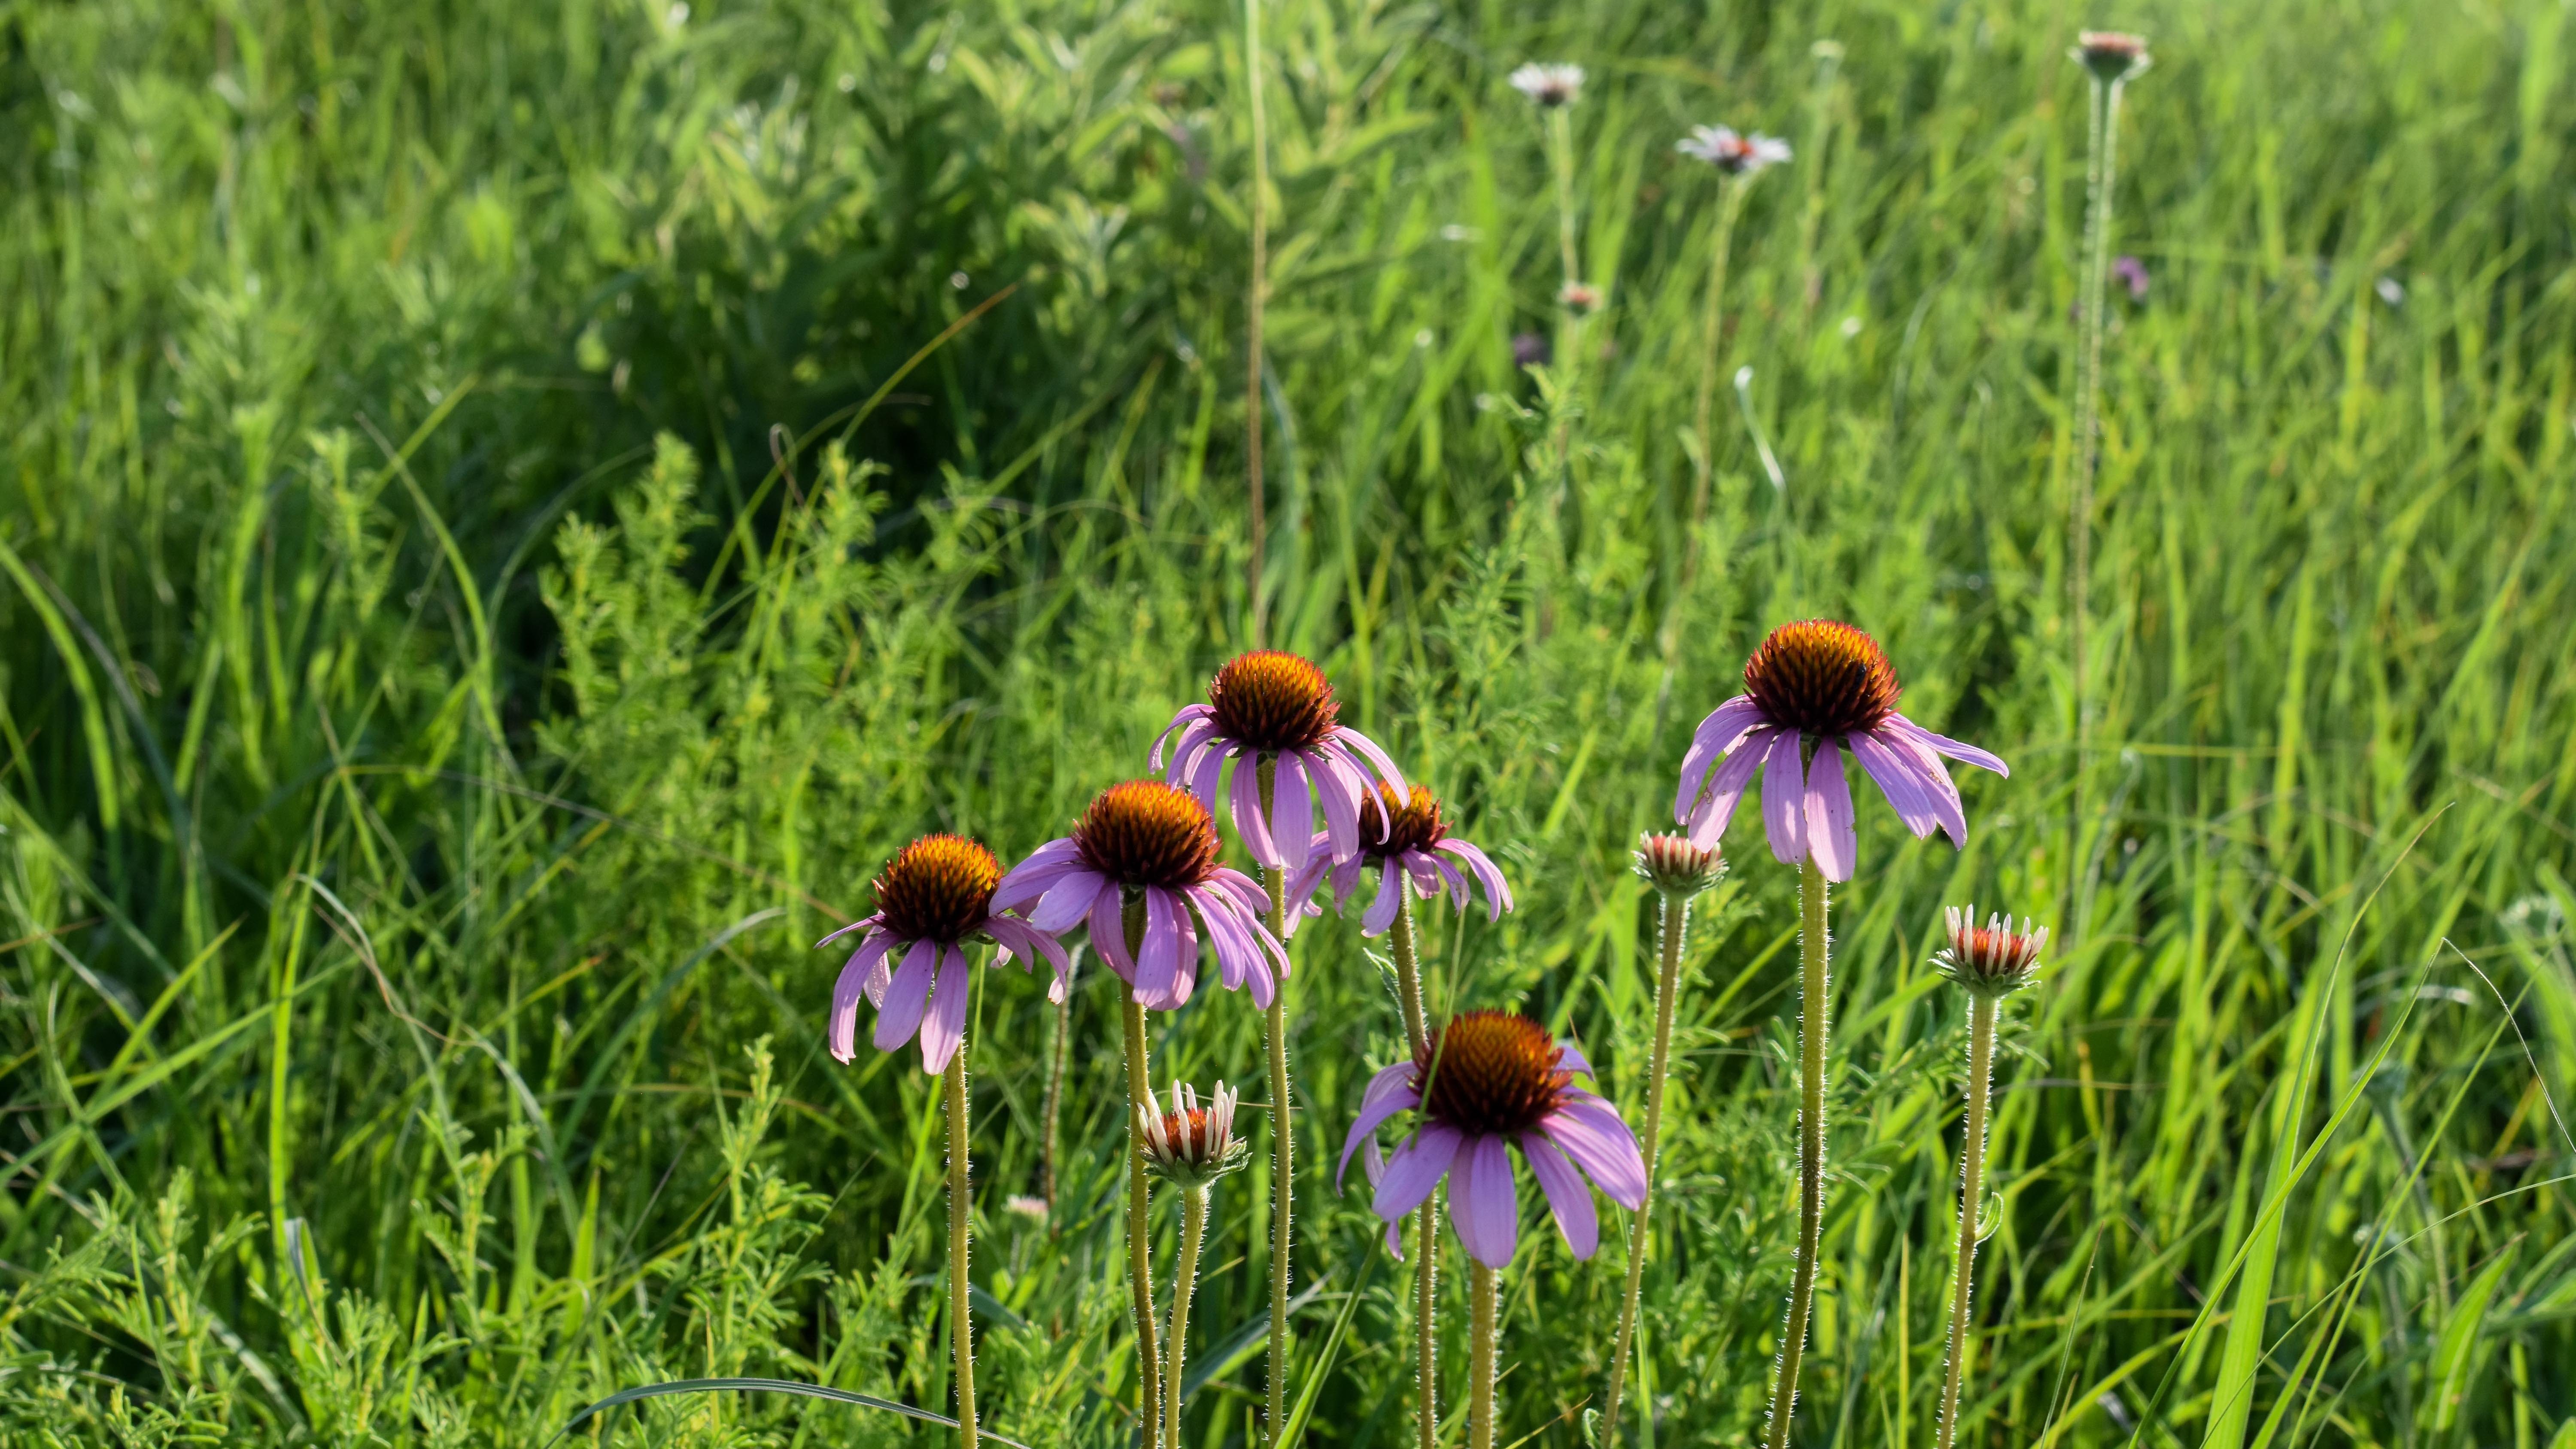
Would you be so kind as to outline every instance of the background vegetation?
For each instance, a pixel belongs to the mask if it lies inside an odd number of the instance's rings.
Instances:
[[[823,1053],[822,1009],[839,956],[809,945],[929,828],[973,831],[1008,858],[1137,772],[1154,731],[1246,634],[1241,352],[1248,158],[1238,10],[1139,0],[894,4],[0,2],[0,1421],[16,1443],[541,1444],[581,1406],[624,1386],[762,1373],[944,1406],[935,1099],[911,1059]],[[1281,0],[1271,25],[1273,639],[1326,662],[1349,716],[1434,783],[1512,875],[1521,908],[1499,927],[1440,918],[1430,964],[1443,1003],[1518,1004],[1581,1035],[1615,1095],[1643,1068],[1651,905],[1624,849],[1662,820],[1687,730],[1770,624],[1819,612],[1875,630],[1919,720],[2001,751],[2011,781],[1966,781],[1977,836],[1963,853],[1864,811],[1861,875],[1839,895],[1837,1166],[1802,1443],[1903,1444],[1927,1437],[1939,1372],[1963,1006],[1927,967],[1940,906],[1969,899],[2054,921],[2063,946],[2007,1017],[1975,1444],[2576,1445],[2576,407],[2565,8],[2547,0],[1529,6]],[[1694,940],[1660,1252],[1647,1273],[1658,1442],[1741,1443],[1757,1429],[1789,1263],[1793,881],[1749,835]],[[1051,1017],[1036,981],[981,978],[976,1064],[987,1423],[1027,1445],[1117,1443],[1126,1391],[1115,1200],[1114,998],[1097,972],[1076,993],[1062,1163],[1052,1223],[1005,1209],[1039,1187],[1038,1119]],[[1353,922],[1303,936],[1295,987],[1303,1160],[1301,1387],[1316,1395],[1308,1443],[1389,1446],[1408,1414],[1406,1269],[1322,1172],[1369,1068],[1402,1039]],[[2091,600],[2093,747],[2070,837],[2066,438],[2084,77],[2063,57],[2079,24],[2154,36],[2158,63],[2130,92],[2116,249],[2153,282],[2120,294]],[[1528,1237],[1507,1285],[1507,1436],[1578,1444],[1601,1379],[1623,1252]],[[1679,588],[1712,177],[1671,152],[1687,122],[1759,126],[1799,148],[1738,229],[1706,566]],[[1218,1191],[1191,1429],[1210,1449],[1255,1442],[1265,1168]],[[1549,334],[1559,276],[1541,129],[1503,74],[1527,58],[1592,73],[1574,119],[1588,279],[1608,289],[1570,391],[1515,368],[1514,333]],[[702,1396],[618,1411],[579,1431],[604,1443],[932,1443],[894,1414],[777,1397]],[[1206,993],[1166,1026],[1161,1066],[1259,1081],[1255,1013]]]

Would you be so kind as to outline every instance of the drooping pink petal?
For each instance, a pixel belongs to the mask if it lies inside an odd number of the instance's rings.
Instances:
[[[1049,961],[1058,977],[1062,978],[1070,972],[1070,960],[1062,944],[1052,934],[1034,929],[1024,920],[994,915],[985,922],[985,930],[1001,948],[997,961],[1018,958],[1025,968],[1041,956]]]
[[[1249,973],[1261,966],[1261,953],[1237,911],[1231,909],[1232,903],[1203,886],[1183,887],[1178,894],[1195,909],[1215,953],[1221,982],[1228,989],[1241,989]]]
[[[1311,847],[1314,814],[1303,753],[1291,750],[1278,754],[1273,765],[1272,811],[1268,822],[1270,837],[1279,854],[1278,866],[1293,871],[1303,866]]]
[[[1293,934],[1301,915],[1320,915],[1322,907],[1313,900],[1332,869],[1334,862],[1324,833],[1318,832],[1312,838],[1312,845],[1306,865],[1290,876],[1283,891],[1287,909],[1287,924]]]
[[[1377,891],[1363,919],[1363,938],[1374,938],[1387,932],[1391,927],[1401,906],[1403,885],[1396,862],[1389,860],[1380,865]]]
[[[1145,923],[1135,983],[1136,1000],[1151,1006],[1172,998],[1179,989],[1181,930],[1178,905],[1171,892],[1156,885],[1145,889]]]
[[[1269,900],[1263,885],[1247,874],[1229,867],[1220,866],[1207,884],[1218,888],[1238,902],[1247,913],[1258,919],[1265,915],[1269,907]]]
[[[1930,744],[1918,736],[1883,725],[1877,735],[1907,767],[1930,803],[1942,830],[1950,836],[1955,846],[1964,847],[1968,831],[1963,802],[1944,762]]]
[[[1152,1006],[1159,1010],[1175,1010],[1187,1003],[1194,991],[1201,959],[1200,941],[1193,914],[1184,895],[1171,892],[1178,942],[1176,969],[1173,990],[1167,997]]]
[[[1413,1065],[1408,1060],[1383,1069],[1373,1077],[1364,1093],[1358,1114],[1346,1137],[1345,1149],[1337,1166],[1335,1190],[1340,1193],[1350,1161],[1365,1142],[1373,1140],[1376,1129],[1395,1114],[1419,1106],[1419,1094],[1412,1086]]]
[[[1355,855],[1335,862],[1332,873],[1337,911],[1347,915],[1347,905],[1353,890],[1366,872],[1365,862]]]
[[[1365,758],[1380,780],[1392,787],[1399,801],[1410,799],[1410,787],[1392,759],[1374,742],[1357,730],[1344,726],[1336,726],[1333,740]]]
[[[1395,1223],[1414,1210],[1437,1187],[1443,1175],[1450,1171],[1464,1136],[1456,1127],[1434,1123],[1425,1125],[1391,1155],[1373,1196],[1372,1210],[1383,1219]]]
[[[1559,1069],[1590,1076],[1598,1075],[1577,1043],[1567,1038],[1560,1038],[1556,1043],[1559,1053],[1556,1065]]]
[[[920,1027],[934,979],[939,944],[926,939],[914,942],[887,989],[873,1036],[873,1044],[880,1050],[892,1050],[911,1039]]]
[[[1326,821],[1326,840],[1333,860],[1349,859],[1360,850],[1359,829],[1360,799],[1368,787],[1357,766],[1340,752],[1322,748],[1308,757],[1315,773],[1315,790]]]
[[[1402,859],[1418,893],[1426,900],[1435,899],[1445,887],[1452,900],[1453,908],[1463,910],[1468,898],[1468,889],[1460,871],[1447,860],[1440,859],[1425,851],[1406,851]]]
[[[1246,850],[1256,862],[1268,869],[1276,869],[1285,864],[1261,807],[1258,785],[1258,764],[1254,758],[1246,755],[1233,772],[1231,790],[1232,817]]]
[[[1489,906],[1489,919],[1498,921],[1500,913],[1515,909],[1514,898],[1505,878],[1496,863],[1480,848],[1462,839],[1450,837],[1437,843],[1434,848],[1459,856],[1477,876],[1484,886]]]
[[[891,953],[899,946],[907,944],[890,933],[879,933],[865,941],[848,964],[865,966],[862,989],[872,1008],[880,1006],[890,981],[894,960]]]
[[[1805,789],[1799,731],[1783,729],[1774,735],[1765,760],[1762,804],[1766,832],[1775,859],[1786,864],[1798,864],[1807,856],[1804,803]]]
[[[1087,925],[1091,944],[1118,976],[1132,988],[1137,974],[1136,963],[1126,941],[1121,893],[1113,887],[1100,891],[1094,898]]]
[[[1686,817],[1680,817],[1695,848],[1704,850],[1716,848],[1758,766],[1767,755],[1771,741],[1780,731],[1757,728],[1738,743],[1712,775],[1708,792]]]
[[[1749,696],[1739,695],[1722,703],[1699,723],[1683,763],[1674,808],[1676,821],[1687,819],[1699,798],[1701,784],[1708,770],[1719,758],[1736,747],[1744,734],[1764,723],[1761,711]]]
[[[1906,752],[1872,732],[1851,734],[1847,741],[1853,753],[1908,829],[1919,839],[1927,837],[1940,823],[1940,813]]]
[[[1519,1139],[1523,1152],[1544,1192],[1557,1226],[1576,1259],[1588,1260],[1598,1248],[1598,1222],[1589,1186],[1552,1140],[1541,1131],[1524,1132]]]
[[[837,929],[815,943],[816,948],[829,944],[852,931],[860,930],[882,923],[882,914],[868,916]]]
[[[2003,760],[1989,752],[1933,732],[1900,715],[1890,719],[1882,728],[1892,727],[1911,732],[1940,755],[2009,777],[2009,767]]]
[[[920,1028],[920,1046],[925,1071],[935,1074],[944,1071],[960,1045],[968,996],[969,962],[964,952],[952,944],[942,951],[938,977]]]
[[[1853,807],[1839,748],[1834,738],[1821,739],[1808,773],[1804,810],[1807,835],[1813,857],[1830,882],[1848,881],[1856,864],[1856,829]]]
[[[872,979],[884,975],[884,959],[897,940],[888,934],[878,933],[868,936],[851,955],[836,980],[827,1028],[827,1041],[835,1059],[846,1064],[854,1058],[855,1022],[858,1004]]]
[[[1188,755],[1193,745],[1214,732],[1211,717],[1213,708],[1203,703],[1183,707],[1156,738],[1149,756],[1149,770],[1155,773],[1163,772],[1163,743],[1177,731],[1181,737],[1173,752],[1175,766]]]
[[[1564,1106],[1540,1122],[1539,1128],[1555,1141],[1613,1201],[1633,1210],[1643,1202],[1646,1185],[1645,1168],[1634,1135],[1605,1100],[1590,1092],[1569,1092]]]
[[[1027,917],[1031,926],[1040,932],[1057,933],[1070,929],[1090,912],[1096,899],[1105,892],[1115,894],[1116,888],[1100,873],[1078,868],[1064,873],[1047,891]]]
[[[1082,868],[1075,841],[1066,838],[1051,841],[1042,846],[1003,877],[996,887],[989,909],[998,912],[1016,908],[1043,895],[1068,872]]]
[[[1467,1138],[1451,1171],[1447,1197],[1457,1234],[1471,1256],[1489,1268],[1506,1268],[1516,1247],[1517,1229],[1516,1187],[1504,1138],[1494,1134],[1478,1134]]]
[[[1175,761],[1175,771],[1186,770],[1185,787],[1212,815],[1220,808],[1223,798],[1221,792],[1222,777],[1228,751],[1213,739],[1201,748],[1189,762]]]

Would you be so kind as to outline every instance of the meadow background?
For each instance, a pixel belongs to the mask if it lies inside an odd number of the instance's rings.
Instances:
[[[5,0],[0,40],[0,1435],[23,1444],[542,1444],[585,1403],[657,1379],[768,1374],[944,1408],[937,1100],[910,1054],[833,1066],[820,1033],[838,953],[810,950],[914,833],[971,830],[1010,859],[1061,831],[1246,636],[1243,373],[1249,159],[1239,9],[1187,0],[1002,4]],[[1426,916],[1435,1005],[1518,1005],[1583,1037],[1613,1096],[1636,1090],[1650,1021],[1652,906],[1624,851],[1666,815],[1686,735],[1777,621],[1844,616],[1887,643],[1914,718],[2008,756],[2014,777],[1963,780],[1976,834],[1959,854],[1865,808],[1860,875],[1837,896],[1834,1184],[1799,1444],[1908,1445],[1931,1435],[1954,1191],[1964,1004],[1928,967],[1943,903],[2018,909],[2058,927],[2046,984],[2008,1009],[1969,1444],[2576,1445],[2576,1237],[2571,1230],[2576,834],[2576,278],[2565,7],[2551,0],[1573,4],[1281,0],[1271,9],[1270,636],[1327,664],[1355,722],[1441,790],[1520,893],[1502,925]],[[1657,1444],[1737,1444],[1758,1433],[1793,1238],[1794,874],[1738,832],[1733,877],[1700,907],[1644,1327]],[[1115,998],[1097,970],[1077,989],[1052,1223],[1004,1209],[1036,1191],[1051,1012],[1035,979],[983,973],[974,1008],[985,1424],[1034,1447],[1122,1441]],[[1408,1278],[1323,1170],[1401,1025],[1353,922],[1309,925],[1295,976],[1305,1443],[1390,1449],[1409,1431]],[[2129,91],[2115,246],[2152,276],[2110,319],[2085,758],[2071,748],[2066,515],[2086,79],[2064,51],[2084,24],[2149,31],[2157,65]],[[1601,1386],[1625,1243],[1584,1266],[1535,1225],[1506,1284],[1505,1439],[1568,1447]],[[1715,182],[1671,143],[1716,120],[1786,136],[1799,154],[1753,186],[1734,252],[1713,507],[1687,587],[1690,398]],[[1257,1444],[1267,1165],[1218,1189],[1189,1434],[1210,1449]],[[1538,118],[1502,77],[1531,58],[1592,72],[1573,122],[1584,268],[1610,299],[1564,389],[1515,367],[1512,337],[1555,330],[1556,228]],[[934,1444],[941,1430],[847,1405],[727,1393],[616,1410],[576,1433],[600,1444]],[[1164,1029],[1157,1072],[1259,1085],[1257,1013],[1206,991]]]

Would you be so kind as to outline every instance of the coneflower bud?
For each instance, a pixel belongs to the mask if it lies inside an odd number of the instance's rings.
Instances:
[[[2125,80],[2143,72],[2152,63],[2145,37],[2130,33],[2107,31],[2084,31],[2079,33],[2078,44],[2070,54],[2105,83]]]
[[[1664,894],[1691,897],[1714,886],[1727,868],[1719,849],[1698,849],[1683,834],[1650,834],[1641,835],[1638,849],[1632,855],[1634,872]]]
[[[1176,1083],[1172,1090],[1171,1109],[1167,1114],[1141,1104],[1136,1110],[1141,1150],[1148,1170],[1161,1179],[1191,1192],[1202,1191],[1218,1178],[1243,1166],[1249,1154],[1249,1143],[1234,1137],[1231,1129],[1237,1098],[1223,1082],[1217,1084],[1210,1104],[1202,1106],[1194,1088]]]
[[[1047,1199],[1039,1196],[1014,1194],[1007,1198],[1005,1205],[1006,1212],[1043,1226],[1049,1219],[1051,1206]]]
[[[2035,977],[2035,964],[2048,939],[2048,930],[2025,920],[2020,930],[2013,930],[2009,916],[1994,914],[1982,928],[1975,923],[1974,906],[1947,908],[1950,946],[1934,958],[1945,976],[1975,995],[2000,998],[2030,983]]]
[[[1587,316],[1601,306],[1603,298],[1601,291],[1587,283],[1577,282],[1566,282],[1561,289],[1557,299],[1560,304],[1578,317]]]

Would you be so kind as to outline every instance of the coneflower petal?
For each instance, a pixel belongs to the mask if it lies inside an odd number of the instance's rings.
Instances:
[[[1042,896],[1070,871],[1082,868],[1075,841],[1066,838],[1052,841],[1042,846],[1003,877],[996,887],[988,909],[997,912],[1013,909]]]
[[[1221,783],[1227,752],[1220,744],[1212,741],[1203,747],[1186,767],[1187,773],[1185,788],[1213,814],[1219,807],[1221,800]],[[1176,771],[1184,767],[1176,761]]]
[[[1156,738],[1149,755],[1149,768],[1158,774],[1163,768],[1163,748],[1165,741],[1177,731],[1182,735],[1172,752],[1176,768],[1186,758],[1199,737],[1214,732],[1208,720],[1213,711],[1204,703],[1184,706]]]
[[[1805,824],[1813,857],[1831,882],[1848,881],[1855,867],[1857,844],[1853,806],[1837,741],[1823,739],[1809,768],[1804,806]]]
[[[952,945],[942,949],[938,977],[920,1027],[920,1045],[924,1069],[932,1074],[944,1071],[961,1044],[968,991],[969,962],[963,951]]]
[[[1588,1260],[1598,1248],[1598,1221],[1589,1186],[1558,1147],[1543,1132],[1523,1133],[1519,1139],[1523,1152],[1548,1201],[1552,1215],[1575,1259]]]
[[[1907,732],[1888,730],[1882,732],[1882,738],[1889,741],[1903,761],[1909,763],[1942,828],[1957,846],[1964,846],[1968,830],[1963,804],[1957,788],[1946,767],[1929,742]]]
[[[1139,998],[1151,1004],[1176,995],[1181,959],[1181,928],[1175,919],[1177,902],[1164,888],[1150,886],[1145,889],[1145,925],[1137,964],[1136,989]]]
[[[2009,777],[2009,767],[2000,757],[1981,749],[1933,732],[1900,715],[1888,721],[1889,727],[1911,734],[1938,754]]]
[[[1389,931],[1397,915],[1404,886],[1396,861],[1388,860],[1380,868],[1377,892],[1363,920],[1363,938],[1373,938]]]
[[[1457,1128],[1435,1123],[1424,1126],[1391,1155],[1373,1196],[1372,1209],[1379,1217],[1394,1221],[1413,1211],[1435,1190],[1455,1161],[1464,1136]]]
[[[1724,702],[1699,723],[1684,761],[1674,807],[1676,820],[1686,819],[1697,802],[1702,781],[1707,771],[1724,755],[1735,748],[1747,733],[1763,724],[1760,708],[1749,696],[1739,695]]]
[[[1345,726],[1337,726],[1333,735],[1336,741],[1364,758],[1374,770],[1378,778],[1393,789],[1399,798],[1409,797],[1410,788],[1401,772],[1390,757],[1373,741],[1358,731]]]
[[[1767,755],[1772,741],[1781,731],[1758,727],[1740,739],[1711,777],[1707,793],[1686,817],[1676,817],[1685,825],[1694,848],[1705,850],[1716,848],[1754,774]]]
[[[1136,974],[1136,963],[1127,946],[1120,893],[1116,889],[1105,886],[1093,897],[1087,925],[1091,943],[1115,972],[1133,988]]]
[[[1775,858],[1785,864],[1799,864],[1807,855],[1804,806],[1805,786],[1799,731],[1783,729],[1774,735],[1766,753],[1762,804],[1766,831]]]
[[[818,948],[828,944],[851,932],[879,924],[882,920],[882,913],[857,920],[834,931],[814,944]]]
[[[1292,872],[1304,865],[1311,846],[1313,811],[1304,755],[1294,750],[1280,753],[1273,764],[1272,812],[1267,823],[1272,846],[1278,855],[1277,865]]]
[[[1109,885],[1105,877],[1089,870],[1075,868],[1064,873],[1053,882],[1027,918],[1034,929],[1043,932],[1059,932],[1068,930],[1092,910],[1093,904]]]
[[[1255,861],[1268,868],[1278,868],[1283,862],[1260,805],[1256,762],[1248,755],[1239,760],[1233,773],[1231,794],[1232,816],[1245,848]]]
[[[1460,857],[1483,885],[1489,905],[1489,919],[1498,921],[1501,913],[1515,908],[1514,898],[1505,878],[1498,866],[1482,849],[1469,842],[1452,837],[1437,843],[1433,848]]]
[[[913,943],[886,991],[872,1041],[879,1050],[892,1050],[911,1039],[920,1028],[935,975],[939,947],[937,942],[922,940]]]
[[[1326,820],[1325,840],[1332,858],[1340,861],[1356,855],[1361,848],[1358,799],[1368,787],[1357,766],[1345,756],[1328,749],[1315,752],[1309,759],[1321,777],[1316,791]]]
[[[1903,823],[1918,839],[1927,838],[1942,823],[1934,792],[1927,789],[1907,750],[1884,739],[1880,730],[1852,735],[1846,741],[1866,772],[1875,781]]]
[[[1345,1149],[1337,1166],[1335,1189],[1339,1192],[1351,1160],[1365,1142],[1372,1139],[1375,1129],[1400,1112],[1418,1107],[1421,1098],[1410,1086],[1400,1084],[1395,1090],[1373,1095],[1372,1099],[1364,1104],[1346,1139]],[[1403,1063],[1398,1066],[1409,1075],[1411,1063]]]
[[[1613,1201],[1633,1210],[1643,1202],[1646,1188],[1645,1168],[1633,1134],[1606,1100],[1587,1092],[1572,1092],[1564,1106],[1540,1123],[1538,1128],[1558,1144]]]
[[[1450,1172],[1448,1198],[1456,1231],[1472,1257],[1489,1268],[1507,1267],[1517,1244],[1517,1202],[1508,1152],[1500,1135],[1479,1134],[1466,1140]]]

